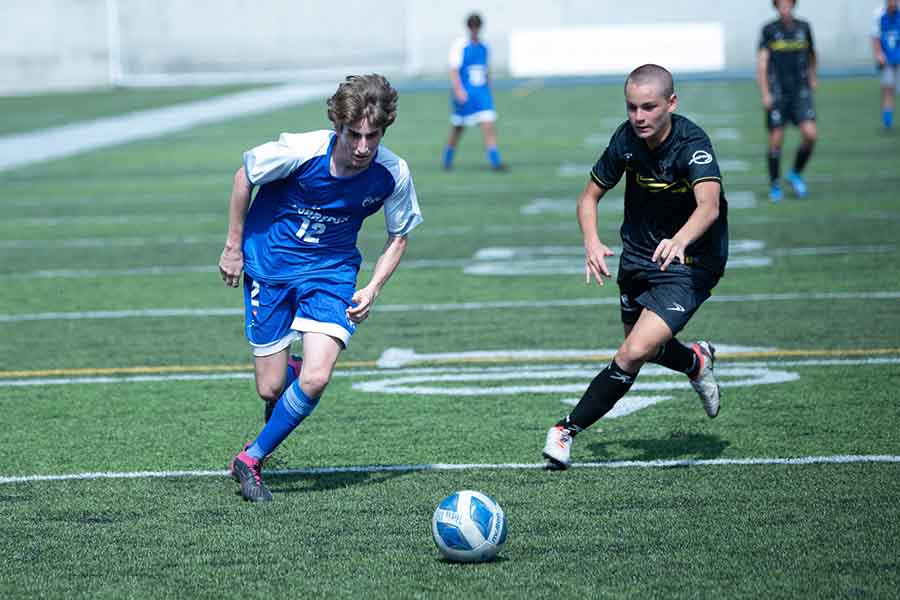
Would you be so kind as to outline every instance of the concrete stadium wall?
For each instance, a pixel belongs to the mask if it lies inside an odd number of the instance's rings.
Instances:
[[[523,29],[717,21],[724,25],[726,69],[731,72],[752,72],[760,27],[776,16],[769,0],[681,0],[646,0],[627,11],[618,0],[489,0],[439,3],[426,0],[343,0],[339,3],[313,0],[3,0],[4,35],[0,36],[0,93],[25,93],[34,91],[98,87],[114,84],[170,84],[184,81],[277,80],[300,77],[331,80],[350,71],[379,70],[393,76],[444,78],[448,47],[454,38],[464,33],[463,18],[475,9],[485,18],[484,38],[492,45],[492,69],[501,77],[508,69],[510,32]],[[811,22],[823,69],[866,69],[872,64],[868,36],[877,0],[803,0],[796,13]]]

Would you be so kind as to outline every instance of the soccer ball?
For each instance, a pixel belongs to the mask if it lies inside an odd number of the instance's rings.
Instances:
[[[507,522],[502,508],[490,497],[478,491],[464,490],[451,494],[440,503],[434,512],[432,520],[432,533],[434,541],[442,555],[449,560],[460,562],[485,562],[493,559],[506,541],[507,533]]]

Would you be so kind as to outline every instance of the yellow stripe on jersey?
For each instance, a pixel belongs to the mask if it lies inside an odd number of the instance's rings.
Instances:
[[[672,193],[685,193],[689,191],[691,187],[689,182],[683,179],[670,183],[662,182],[650,177],[642,177],[639,173],[635,173],[637,183],[642,187],[649,190],[652,194],[664,191],[668,191]]]
[[[769,43],[769,49],[774,52],[793,52],[805,50],[809,48],[808,40],[804,39],[802,40],[776,40]]]

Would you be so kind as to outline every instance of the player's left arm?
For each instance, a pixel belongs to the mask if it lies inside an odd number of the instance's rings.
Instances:
[[[817,65],[817,56],[814,45],[811,27],[807,26],[807,32],[809,43],[809,67],[808,78],[811,89],[816,90],[818,86]]]
[[[404,235],[391,235],[388,239],[377,261],[371,278],[368,284],[355,292],[352,298],[354,305],[346,310],[348,318],[355,323],[360,323],[368,317],[375,300],[384,286],[398,266],[406,249],[408,237]]]
[[[676,258],[684,265],[686,248],[704,234],[716,220],[719,215],[719,200],[721,192],[721,183],[714,179],[708,179],[696,183],[693,188],[697,206],[688,220],[671,239],[664,239],[658,245],[651,260],[660,264],[660,269],[664,271]]]

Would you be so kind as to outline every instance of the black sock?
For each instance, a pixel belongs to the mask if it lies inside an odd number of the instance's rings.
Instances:
[[[694,376],[701,365],[697,355],[692,348],[683,344],[675,338],[671,338],[665,345],[661,346],[656,356],[650,362],[663,366],[672,370],[687,374],[689,376]]]
[[[780,149],[776,151],[770,149],[767,156],[768,158],[768,169],[771,183],[777,182],[780,176],[780,167],[781,153]]]
[[[798,148],[795,159],[793,171],[797,173],[801,172],[807,163],[812,154],[814,145],[810,144],[808,145],[802,145]]]
[[[613,360],[609,366],[599,373],[592,381],[579,402],[568,416],[556,424],[566,427],[574,434],[589,427],[612,409],[616,402],[625,395],[632,385],[637,374],[630,374],[620,369]]]

